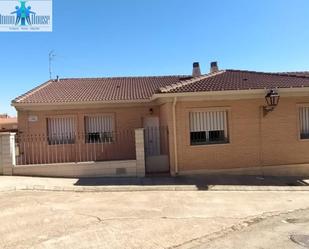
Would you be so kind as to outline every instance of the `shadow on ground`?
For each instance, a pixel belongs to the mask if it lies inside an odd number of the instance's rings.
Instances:
[[[149,176],[144,178],[81,178],[74,184],[77,186],[172,186],[170,185],[179,186],[189,186],[189,185],[197,187],[200,190],[208,190],[209,186],[217,185],[254,186],[309,186],[309,180],[307,183],[304,178],[294,177],[268,177],[246,176],[190,176],[192,177],[186,176],[171,177],[161,176]]]

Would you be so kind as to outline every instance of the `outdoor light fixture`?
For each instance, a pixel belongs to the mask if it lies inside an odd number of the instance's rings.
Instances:
[[[265,97],[265,98],[267,105],[263,107],[264,111],[264,115],[268,114],[268,113],[273,111],[278,104],[280,99],[280,95],[274,90],[270,90]]]
[[[153,108],[150,108],[149,111],[150,115],[153,115],[154,111]]]

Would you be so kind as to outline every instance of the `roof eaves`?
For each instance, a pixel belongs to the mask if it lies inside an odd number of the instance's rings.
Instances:
[[[14,103],[18,103],[24,99],[30,96],[39,90],[45,87],[51,83],[53,83],[53,81],[52,80],[48,80],[48,81],[29,91],[23,94],[16,98],[12,101],[12,105]]]
[[[214,77],[218,75],[222,74],[226,72],[225,70],[221,70],[221,71],[214,73],[204,75],[197,77],[195,77],[191,79],[183,81],[180,81],[176,83],[163,87],[159,88],[159,93],[168,93],[173,90],[183,87],[196,82],[209,78]]]
[[[252,96],[252,98],[256,98],[256,94],[263,96],[268,92],[268,88],[258,88],[256,89],[243,89],[225,90],[211,91],[189,92],[182,92],[162,93],[154,94],[152,98],[152,101],[162,98],[173,98],[178,97],[182,98],[189,97],[207,97],[212,96],[211,100],[214,97],[231,96],[234,98],[237,96]],[[309,94],[309,86],[307,87],[303,86],[305,87],[292,87],[276,88],[279,92],[280,90],[280,95],[287,96],[308,96]]]
[[[21,102],[14,102],[13,101],[12,106],[17,107],[22,106],[26,107],[26,106],[30,107],[41,106],[58,106],[77,105],[83,105],[102,104],[137,104],[148,103],[152,100],[148,99],[138,99],[136,100],[116,100],[96,101],[83,101],[63,102],[55,102],[51,103],[37,102],[29,103]]]

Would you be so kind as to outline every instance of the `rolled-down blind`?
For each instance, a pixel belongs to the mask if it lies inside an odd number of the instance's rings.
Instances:
[[[190,112],[190,130],[191,132],[210,131],[222,130],[227,131],[227,111],[208,111],[204,112]]]
[[[301,107],[300,110],[300,131],[302,135],[309,135],[309,107]]]
[[[75,132],[75,122],[73,117],[56,117],[54,118],[49,118],[47,119],[48,127],[48,134],[51,139],[51,137],[55,138],[59,138],[67,136],[73,136],[73,135]]]
[[[113,130],[113,117],[109,115],[105,115],[101,116],[91,116],[85,117],[85,121],[86,133],[93,133],[112,132]]]

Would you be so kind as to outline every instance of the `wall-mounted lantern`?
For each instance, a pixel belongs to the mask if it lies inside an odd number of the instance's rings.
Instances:
[[[275,108],[278,104],[280,99],[280,95],[274,90],[270,90],[265,97],[266,103],[267,105],[263,107],[264,113],[264,115],[268,114],[270,112],[274,111]]]

